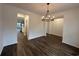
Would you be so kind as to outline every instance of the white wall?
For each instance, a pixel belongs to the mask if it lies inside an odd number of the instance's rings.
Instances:
[[[54,19],[54,21],[50,22],[49,31],[49,33],[55,35],[63,37],[63,28],[64,18],[57,18],[59,19]]]
[[[3,35],[2,30],[2,4],[0,4],[0,55],[3,48],[3,43],[2,45],[3,41],[2,33]]]
[[[15,44],[17,41],[17,36],[16,29],[16,25],[17,17],[15,16],[17,16],[16,12],[17,14],[16,9],[13,8],[6,5],[4,5],[3,10],[3,39],[4,41],[3,46],[6,46],[11,44]]]
[[[70,45],[74,46],[79,48],[79,8],[74,8],[74,9],[66,11],[64,14],[64,25],[63,38],[63,42]]]
[[[3,42],[4,46],[12,44],[17,43],[17,36],[16,27],[17,17],[17,13],[20,13],[25,15],[29,15],[29,39],[35,38],[40,36],[44,35],[43,30],[43,28],[42,23],[40,18],[42,17],[34,13],[29,12],[25,10],[18,8],[12,6],[4,5],[3,10],[4,8],[3,12],[4,10],[3,17],[4,15],[3,20],[4,24],[3,25],[3,36],[4,44]]]
[[[30,22],[29,27],[29,39],[30,39],[42,36],[44,35],[43,22],[41,20],[41,16],[35,15],[32,16],[31,14],[30,19],[29,24]]]

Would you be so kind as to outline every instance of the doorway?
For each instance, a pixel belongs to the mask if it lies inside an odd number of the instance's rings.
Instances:
[[[17,16],[17,26],[16,24],[17,30],[17,35],[19,32],[23,32],[24,34],[25,36],[26,34],[28,38],[29,34],[29,16],[27,15],[23,15],[25,14],[18,13]]]

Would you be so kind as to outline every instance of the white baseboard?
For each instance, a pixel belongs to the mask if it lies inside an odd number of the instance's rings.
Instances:
[[[29,40],[36,38],[43,36],[45,35],[41,35],[37,36],[29,37]]]

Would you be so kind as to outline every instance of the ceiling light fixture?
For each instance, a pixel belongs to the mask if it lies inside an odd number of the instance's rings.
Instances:
[[[50,3],[47,3],[47,8],[46,15],[44,16],[42,16],[42,21],[48,22],[53,21],[54,21],[54,16],[52,17],[50,16],[49,11],[49,7]]]

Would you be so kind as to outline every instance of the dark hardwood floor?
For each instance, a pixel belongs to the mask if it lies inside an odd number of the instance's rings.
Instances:
[[[11,45],[4,47],[2,52],[1,55],[2,56],[16,56],[17,48],[17,44],[12,44],[14,45]]]
[[[35,56],[75,56],[79,55],[79,51],[75,51],[75,50],[69,47],[65,44],[62,43],[62,38],[54,35],[49,35],[46,37],[41,37],[30,40],[29,41],[31,45],[32,46],[28,46],[28,48],[26,48],[27,51],[31,51],[32,55]],[[8,46],[4,48],[1,55],[4,56],[16,56],[17,54],[17,44],[9,46]],[[26,53],[28,56],[27,52]],[[28,49],[29,49],[30,50],[28,50]],[[29,56],[30,56],[30,55],[29,54]]]

